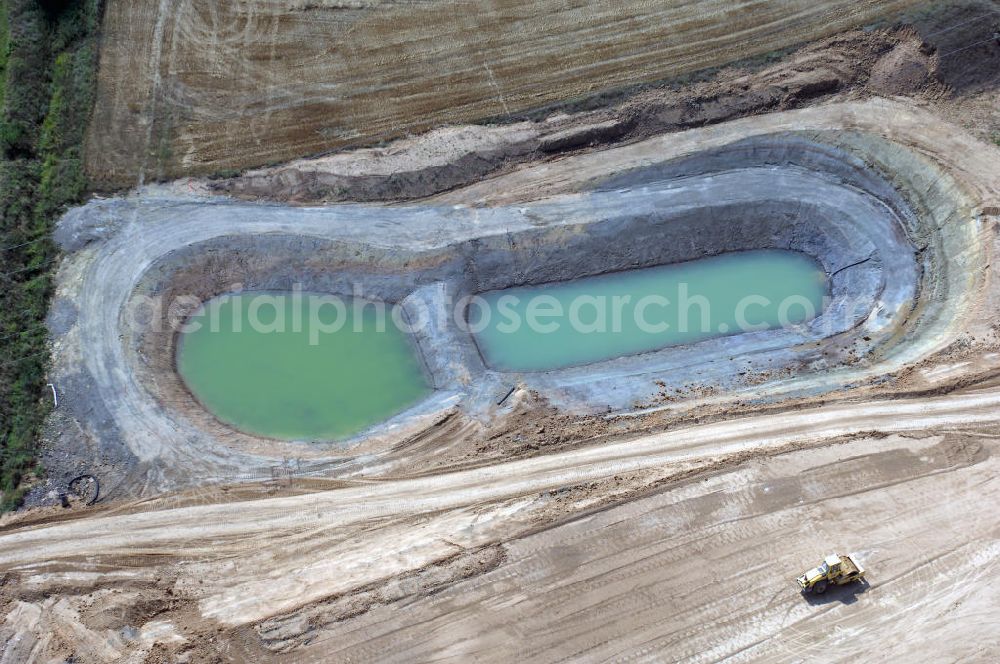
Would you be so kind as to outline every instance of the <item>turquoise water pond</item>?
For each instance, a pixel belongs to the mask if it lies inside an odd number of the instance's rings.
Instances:
[[[405,334],[390,322],[380,327],[374,306],[356,309],[349,298],[340,310],[316,294],[246,293],[216,297],[186,322],[189,329],[180,335],[176,367],[189,390],[217,418],[241,430],[272,438],[292,440],[335,440],[349,437],[406,409],[431,393],[415,349]]]
[[[469,306],[467,319],[486,363],[493,368],[508,371],[541,371],[581,365],[722,336],[801,323],[821,313],[828,282],[824,271],[812,258],[796,251],[760,250],[730,253],[694,261],[533,286],[486,292]]]

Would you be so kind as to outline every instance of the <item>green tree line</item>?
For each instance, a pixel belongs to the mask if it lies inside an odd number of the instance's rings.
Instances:
[[[59,253],[50,236],[56,221],[65,208],[84,199],[87,186],[82,164],[83,137],[93,104],[101,0],[3,0],[0,9],[0,231],[0,448],[0,509],[8,510],[20,504],[27,479],[42,474],[36,459],[41,428],[52,402],[45,392],[49,354],[45,319]]]

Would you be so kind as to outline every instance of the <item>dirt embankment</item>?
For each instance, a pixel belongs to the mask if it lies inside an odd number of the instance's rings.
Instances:
[[[698,255],[670,253],[693,248],[736,251],[748,237],[798,248],[795,236],[819,243],[823,234],[812,230],[827,214],[815,208],[796,226],[774,227],[784,207],[753,206],[754,197],[788,199],[793,214],[813,195],[841,221],[824,223],[827,232],[846,220],[855,220],[814,254],[834,259],[832,266],[854,265],[868,276],[834,293],[860,296],[877,292],[885,312],[876,318],[846,310],[844,337],[793,351],[809,365],[795,375],[780,372],[788,360],[731,341],[720,347],[681,348],[582,369],[505,379],[480,369],[457,372],[412,418],[409,412],[393,423],[425,426],[443,410],[460,404],[466,414],[485,413],[514,383],[538,391],[560,408],[587,412],[630,411],[637,403],[683,411],[741,401],[770,403],[834,392],[845,398],[845,382],[868,393],[884,390],[882,378],[947,343],[977,308],[987,244],[973,210],[985,197],[996,198],[995,165],[987,161],[989,150],[921,108],[898,102],[873,100],[756,116],[561,159],[453,191],[451,206],[333,206],[310,209],[188,197],[163,198],[147,192],[133,199],[98,200],[67,215],[59,236],[68,252],[57,301],[77,315],[55,334],[56,360],[51,376],[66,396],[62,412],[72,412],[82,425],[53,440],[55,450],[73,449],[72,436],[91,435],[95,446],[125,446],[144,464],[124,480],[142,493],[265,473],[283,457],[300,458],[324,472],[354,473],[412,431],[388,427],[348,450],[332,445],[283,443],[234,434],[215,422],[194,402],[178,399],[169,342],[149,333],[140,311],[146,295],[172,295],[171,283],[203,297],[200,287],[229,289],[236,281],[255,287],[284,289],[301,282],[322,291],[359,279],[391,301],[456,275],[486,289],[509,285],[514,262],[541,281],[574,278],[580,265],[597,271],[671,262]],[[728,202],[734,224],[723,234],[700,233],[697,246],[654,232],[629,230],[624,223],[672,210],[655,186],[640,178],[678,177],[677,187],[662,189],[681,210],[709,210]],[[895,221],[873,223],[893,208],[915,223],[905,227],[926,266],[919,311],[910,317],[912,285],[893,267],[894,280],[883,288],[878,274],[856,262],[877,248],[883,267],[912,259]],[[484,444],[483,456],[522,449],[517,436],[527,437],[524,454],[539,437],[570,444],[585,438],[587,425],[566,421],[542,436],[526,431]],[[731,218],[720,209],[711,219],[696,216],[670,225],[672,232],[705,229]],[[657,383],[719,389],[677,400]],[[464,203],[508,195],[515,198],[490,210],[488,219]],[[592,190],[536,206],[519,197],[587,189]],[[431,344],[456,349],[467,337],[430,335]],[[866,337],[856,343],[853,315],[868,316]],[[841,255],[847,237],[865,239],[856,256]],[[474,251],[450,253],[457,242],[481,237]],[[740,368],[756,376],[734,376],[732,354],[740,354]],[[448,268],[418,279],[425,262]],[[969,351],[979,355],[992,349],[986,336]],[[585,219],[600,223],[600,234],[584,233]],[[342,270],[358,259],[367,266],[358,273]],[[441,365],[463,367],[465,353]],[[53,467],[80,474],[55,456]],[[816,180],[807,173],[831,170],[829,178]],[[947,155],[962,152],[963,162],[950,165]],[[94,377],[87,389],[80,389],[80,375]],[[879,203],[857,196],[869,190]],[[562,230],[569,223],[577,230],[564,237]],[[368,248],[352,259],[361,241]],[[883,337],[892,343],[875,352]]]
[[[1000,85],[1000,3],[995,0],[953,0],[948,2],[933,3],[931,7],[913,11],[906,18],[926,45],[923,51],[937,57],[936,77],[955,97],[974,95],[983,91],[994,90]],[[910,75],[904,68],[903,75]]]

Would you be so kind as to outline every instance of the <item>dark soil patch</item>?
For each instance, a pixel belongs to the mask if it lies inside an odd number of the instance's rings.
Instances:
[[[935,54],[938,61],[937,78],[955,93],[973,93],[1000,86],[1000,2],[988,0],[968,0],[960,2],[934,3],[934,7],[918,15],[907,17],[907,21],[914,26],[925,43],[924,52]]]

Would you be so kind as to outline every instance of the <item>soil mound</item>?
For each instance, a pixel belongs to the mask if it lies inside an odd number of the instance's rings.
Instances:
[[[919,42],[909,41],[900,44],[879,59],[872,70],[869,83],[871,88],[884,95],[902,95],[915,93],[925,88],[929,83],[934,65],[932,57],[921,49]]]

